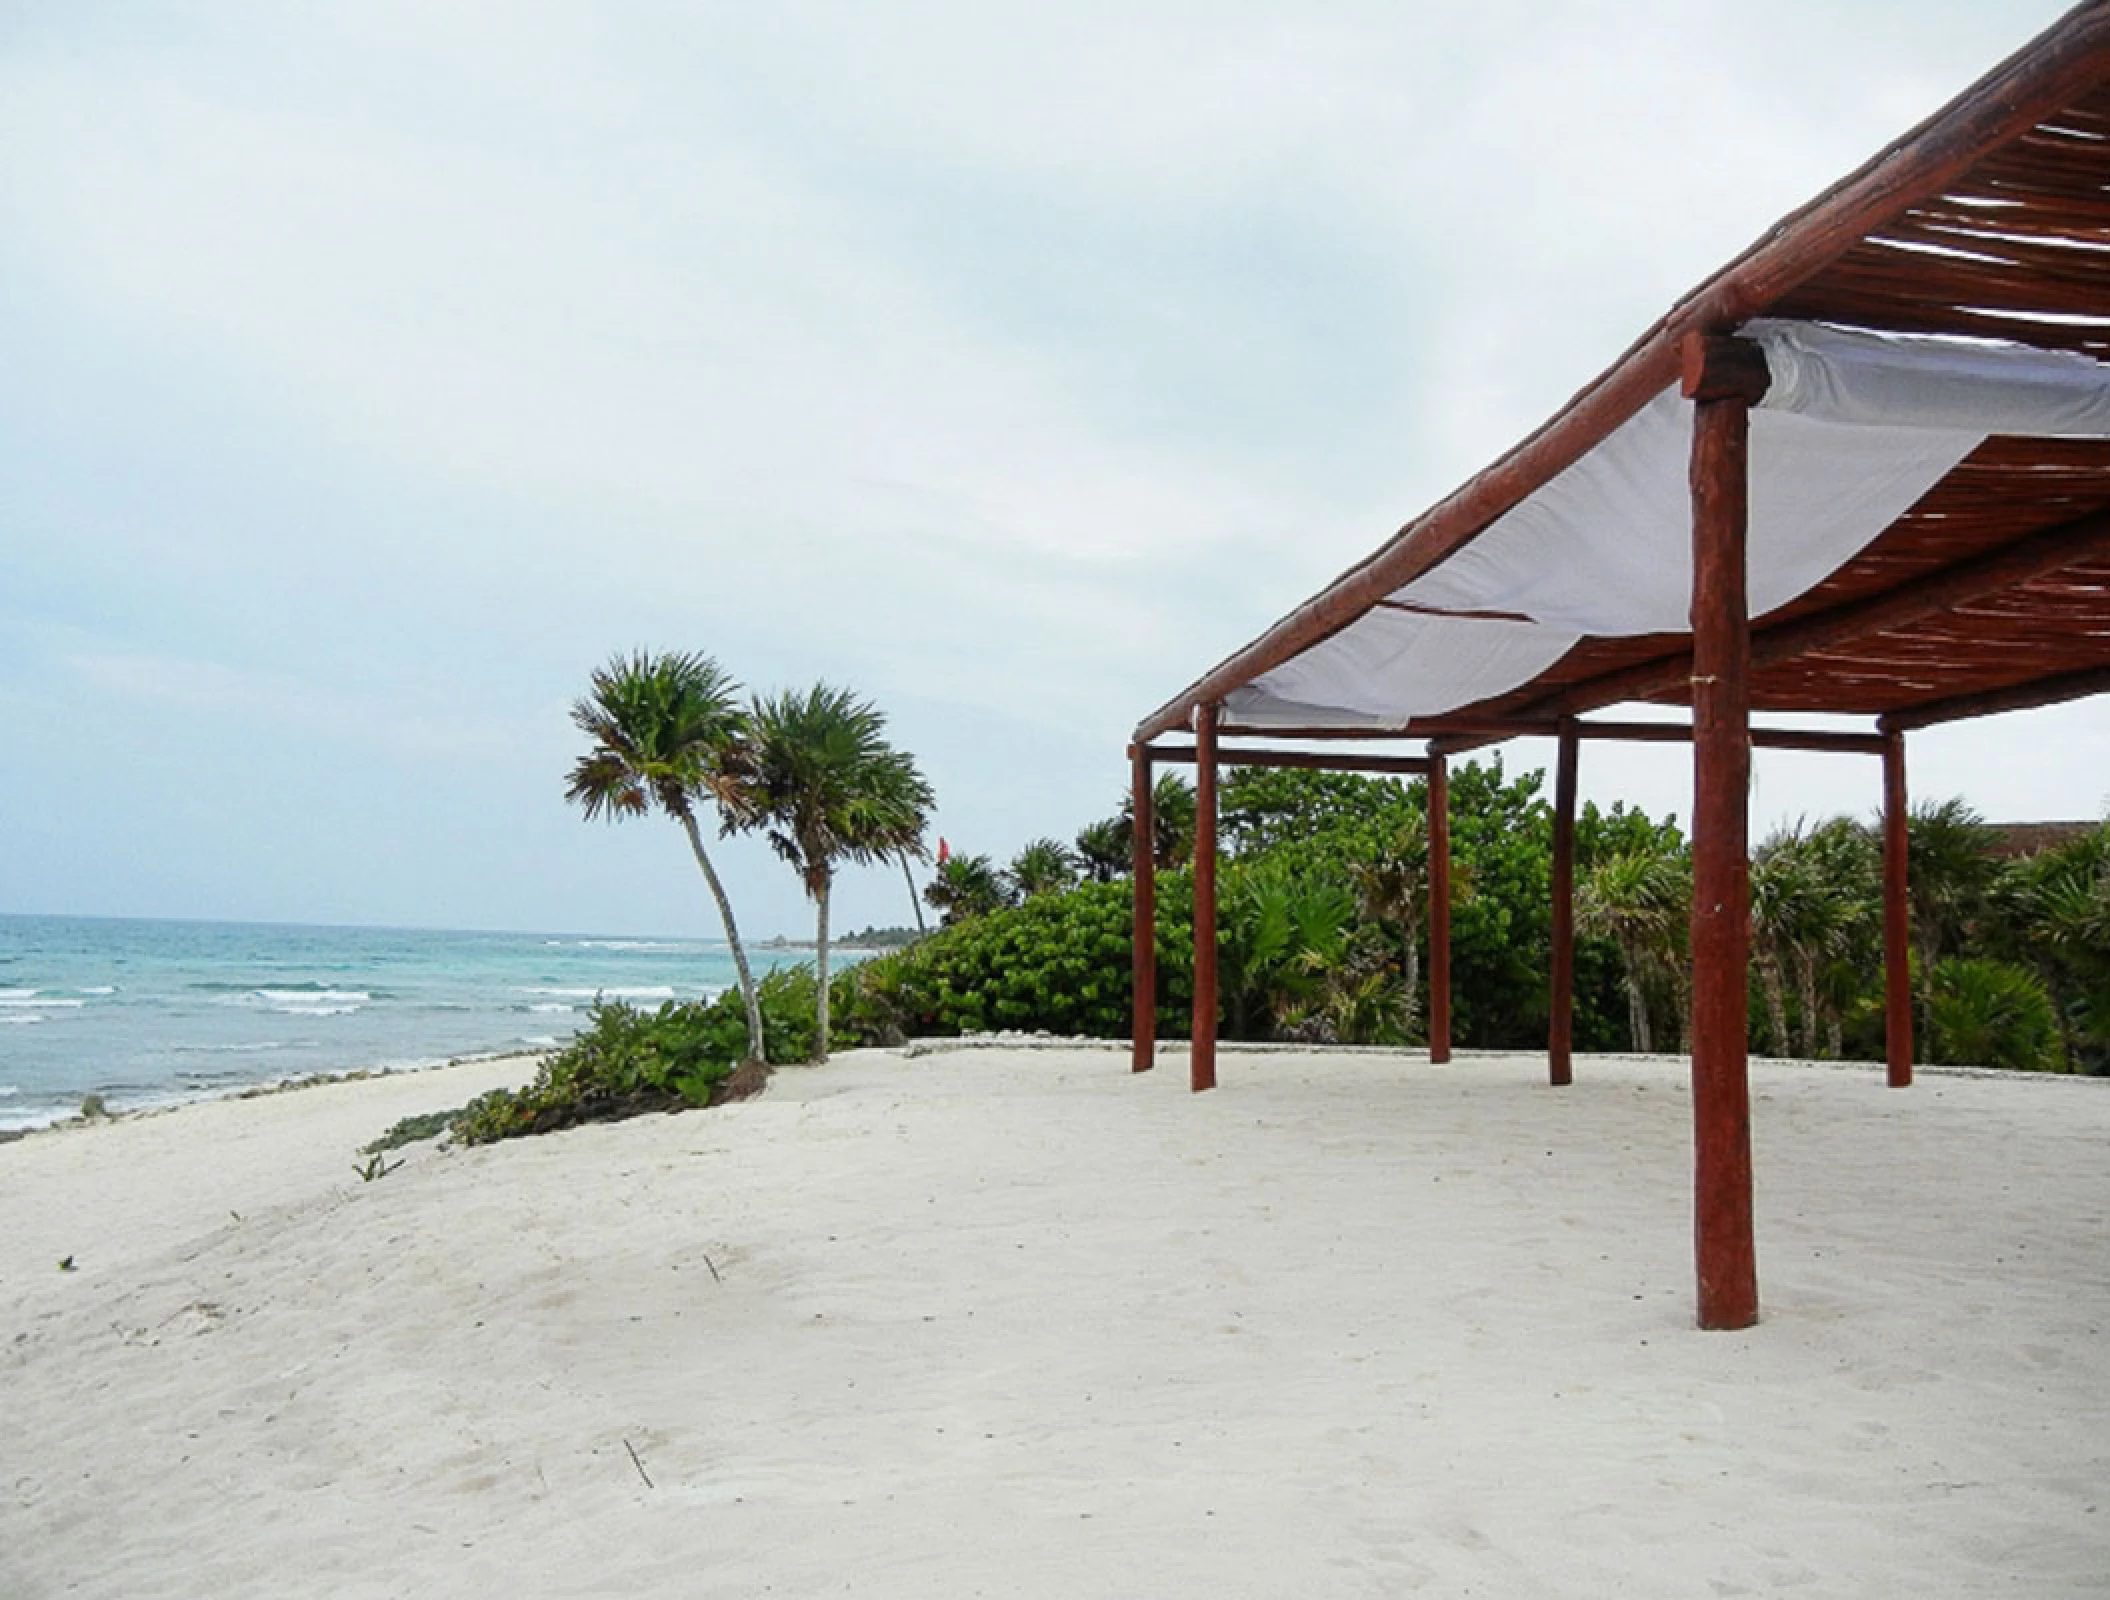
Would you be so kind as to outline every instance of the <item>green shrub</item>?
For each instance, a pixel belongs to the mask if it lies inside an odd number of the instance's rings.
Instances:
[[[1988,958],[1946,958],[1935,965],[1928,988],[1929,1056],[1934,1062],[2025,1070],[2066,1070],[2055,1009],[2043,983],[2026,968]]]
[[[461,1108],[413,1115],[401,1119],[383,1134],[360,1148],[362,1154],[374,1155],[433,1138],[448,1131]]]
[[[670,1001],[648,1012],[619,1001],[595,1000],[588,1025],[568,1045],[543,1060],[532,1083],[519,1090],[493,1090],[469,1103],[452,1119],[451,1132],[462,1143],[476,1144],[598,1121],[709,1105],[720,1096],[748,1045],[744,1009],[737,989],[709,1001]],[[814,1035],[815,981],[811,968],[800,966],[773,970],[757,985],[769,1062],[779,1063],[809,1059]]]
[[[954,924],[906,949],[870,959],[836,979],[832,999],[835,1045],[898,1044],[903,1038],[1007,1030],[1108,1038],[1124,1037],[1130,1032],[1132,885],[1123,882],[1087,884]],[[1191,886],[1183,873],[1161,878],[1158,903],[1159,1029],[1165,1037],[1187,1032],[1191,991]]]

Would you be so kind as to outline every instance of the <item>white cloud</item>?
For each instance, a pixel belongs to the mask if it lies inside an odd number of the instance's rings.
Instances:
[[[477,816],[527,838],[551,800],[545,782],[513,803],[495,786],[562,760],[562,700],[611,649],[700,643],[759,685],[827,674],[907,707],[953,814],[987,837],[1070,831],[1119,791],[1119,746],[1134,721],[1518,439],[1707,271],[2055,15],[2059,6],[1782,0],[1762,13],[1721,0],[1282,7],[1145,0],[1057,7],[911,0],[884,8],[394,0],[342,10],[212,2],[140,15],[51,6],[0,25],[0,338],[12,375],[0,411],[36,425],[0,433],[0,536],[37,662],[56,728],[70,705],[158,707],[192,727],[240,721],[301,748],[331,728],[397,784],[342,806],[412,805],[420,784],[477,782]],[[983,769],[990,727],[1052,755],[1037,782]]]

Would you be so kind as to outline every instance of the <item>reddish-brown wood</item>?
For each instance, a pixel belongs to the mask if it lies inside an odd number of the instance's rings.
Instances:
[[[1892,1087],[1907,1087],[1912,1083],[1914,1050],[1909,958],[1910,940],[1908,833],[1908,805],[1903,732],[1886,734],[1883,765],[1883,860],[1885,996],[1887,1082]]]
[[[2110,664],[2027,683],[1931,703],[1880,717],[1878,726],[1885,731],[1909,731],[1949,721],[2002,712],[2034,709],[2110,692]]]
[[[1132,963],[1132,1072],[1150,1071],[1154,1063],[1156,1027],[1155,887],[1153,781],[1152,754],[1146,745],[1131,746],[1132,778],[1131,806],[1133,878]]]
[[[1403,725],[1359,727],[1324,726],[1293,727],[1269,725],[1258,726],[1238,724],[1226,715],[1219,723],[1219,735],[1230,736],[1317,741],[1382,741],[1401,740],[1413,737]]]
[[[1770,728],[1750,728],[1749,742],[1757,747],[1819,752],[1882,754],[1883,742],[1880,734],[1835,730]],[[1584,740],[1656,743],[1688,743],[1695,737],[1692,725],[1677,723],[1602,721],[1575,721],[1576,734]]]
[[[1572,1084],[1573,961],[1574,955],[1574,858],[1578,773],[1579,741],[1575,722],[1568,720],[1561,725],[1557,746],[1551,879],[1551,962],[1549,1012],[1549,1077],[1553,1087]]]
[[[1513,736],[1504,734],[1480,734],[1467,736],[1436,735],[1430,738],[1425,748],[1432,757],[1439,756],[1447,759],[1501,743]]]
[[[1596,720],[1584,721],[1565,716],[1550,726],[1536,720],[1521,722],[1500,734],[1491,731],[1468,736],[1440,736],[1429,739],[1429,755],[1449,757],[1513,737],[1558,736],[1563,725],[1572,723],[1577,737],[1587,741],[1618,741],[1642,743],[1690,743],[1695,734],[1688,723]],[[1881,754],[1881,734],[1839,730],[1766,727],[1750,729],[1750,742],[1759,747],[1821,752]],[[1690,656],[1685,656],[1686,678],[1690,682]]]
[[[1218,744],[1217,765],[1383,773],[1397,775],[1425,775],[1432,764],[1426,757],[1336,755],[1324,752],[1288,751],[1232,748]],[[1161,763],[1196,764],[1199,758],[1196,747],[1150,746],[1152,756]]]
[[[1558,719],[1551,715],[1523,717],[1500,715],[1445,714],[1438,716],[1415,719],[1410,728],[1414,734],[1436,741],[1471,739],[1484,735],[1499,740],[1524,736],[1554,736],[1558,729]]]
[[[1193,1003],[1189,1085],[1195,1093],[1215,1087],[1218,995],[1217,948],[1217,721],[1220,708],[1211,701],[1197,706],[1194,719],[1196,738],[1196,832],[1193,855],[1194,879],[1194,908]]]
[[[1748,406],[1730,398],[1696,405],[1691,472],[1693,515],[1694,748],[1693,899],[1691,918],[1693,997],[1691,1063],[1695,1133],[1695,1238],[1700,1327],[1735,1330],[1755,1323],[1758,1313],[1752,1198],[1747,1041],[1749,916],[1747,795],[1749,775],[1748,708],[1749,645],[1745,579],[1748,482]]]
[[[1452,888],[1448,775],[1448,764],[1440,758],[1430,764],[1427,781],[1427,816],[1429,851],[1429,977],[1429,1051],[1431,1063],[1442,1064],[1451,1060],[1451,904]]]
[[[1754,405],[1763,399],[1771,384],[1771,373],[1762,347],[1747,339],[1691,334],[1681,342],[1681,391],[1686,398],[1695,400],[1738,399]]]

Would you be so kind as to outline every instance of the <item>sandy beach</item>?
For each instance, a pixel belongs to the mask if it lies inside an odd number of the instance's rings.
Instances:
[[[6,1286],[0,1595],[9,1596],[1378,1596],[2070,1596],[2110,1594],[2110,1082],[1935,1074],[1898,1093],[1874,1069],[1753,1064],[1763,1322],[1732,1335],[1692,1327],[1688,1102],[1678,1061],[1585,1058],[1572,1089],[1549,1090],[1536,1058],[1226,1051],[1217,1093],[1190,1097],[1180,1056],[1137,1078],[1112,1050],[864,1051],[779,1075],[759,1101],[469,1150],[410,1146],[400,1170],[363,1183],[353,1152],[403,1114],[449,1106],[527,1070],[515,1061],[355,1082],[56,1131],[0,1147],[0,1275]]]

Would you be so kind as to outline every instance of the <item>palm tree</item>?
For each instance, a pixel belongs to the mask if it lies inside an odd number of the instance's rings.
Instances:
[[[1401,941],[1403,986],[1402,1013],[1411,1025],[1420,1012],[1420,933],[1428,913],[1428,847],[1426,825],[1418,821],[1399,831],[1388,848],[1348,864],[1349,879],[1364,915],[1396,931]]]
[[[1802,1055],[1817,1058],[1823,1029],[1838,1037],[1838,1008],[1822,981],[1828,971],[1850,958],[1880,925],[1872,840],[1848,819],[1840,818],[1809,831],[1800,823],[1772,834],[1759,846],[1751,861],[1752,955],[1766,1003],[1775,1052],[1784,1056],[1796,1049],[1787,1029],[1785,974],[1792,969],[1798,981]]]
[[[1126,875],[1131,869],[1133,822],[1118,816],[1088,824],[1076,834],[1074,854],[1088,880],[1097,883],[1113,882]]]
[[[1348,954],[1356,900],[1345,887],[1326,876],[1295,873],[1275,863],[1264,862],[1227,873],[1220,932],[1221,998],[1226,1036],[1237,1038],[1269,1037],[1307,1021],[1323,1004],[1329,985]]]
[[[829,1042],[829,903],[836,871],[841,862],[874,863],[905,852],[919,855],[934,794],[911,758],[884,740],[885,715],[847,690],[816,683],[810,690],[757,699],[749,716],[754,766],[740,797],[740,825],[761,828],[773,847],[797,871],[816,907],[817,1030],[813,1060],[826,1060]]]
[[[1624,965],[1632,1047],[1646,1054],[1652,1047],[1647,990],[1649,979],[1667,977],[1676,985],[1690,898],[1690,874],[1682,856],[1658,849],[1632,849],[1613,854],[1593,865],[1579,886],[1576,899],[1576,922],[1579,933],[1609,937],[1619,950]]]
[[[1051,837],[1032,840],[1018,852],[1007,870],[1022,899],[1029,899],[1039,894],[1062,891],[1072,887],[1077,879],[1077,861],[1067,848]]]
[[[2068,842],[2006,864],[2001,872],[1993,902],[2000,916],[1994,930],[2005,957],[2027,965],[2039,975],[2054,1003],[2065,1053],[2076,1070],[2102,1071],[2104,1047],[2110,1046],[2110,822]]]
[[[1006,908],[1010,901],[1007,886],[987,854],[953,855],[941,863],[924,893],[926,901],[941,912],[945,927]]]
[[[591,819],[605,815],[611,821],[648,814],[655,805],[681,825],[718,908],[736,969],[747,1019],[749,1063],[765,1062],[765,1042],[757,991],[729,899],[706,851],[695,811],[699,802],[715,803],[727,815],[745,782],[748,760],[746,716],[738,702],[739,686],[708,655],[636,653],[617,657],[591,675],[592,693],[573,703],[571,721],[592,740],[592,748],[574,764],[565,796]]]
[[[924,917],[921,899],[917,892],[910,851],[904,850],[898,853],[919,937],[928,932]]]
[[[2053,999],[2040,979],[2025,968],[2001,961],[1974,957],[1958,957],[1942,960],[1928,979],[1929,1059],[1946,1064],[1990,1066],[2011,1070],[2066,1071],[2067,1060],[2062,1046]]]
[[[1920,961],[1922,983],[1929,981],[1936,963],[1947,953],[1959,950],[1998,872],[1992,851],[1996,833],[1961,798],[1913,806],[1908,816],[1908,871],[1914,947]]]
[[[1169,872],[1185,865],[1192,859],[1198,822],[1196,791],[1178,773],[1168,772],[1158,776],[1152,791],[1152,852],[1155,869]],[[1120,819],[1124,846],[1133,844],[1133,798],[1124,798]]]

